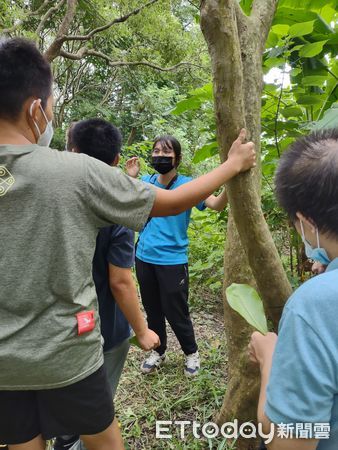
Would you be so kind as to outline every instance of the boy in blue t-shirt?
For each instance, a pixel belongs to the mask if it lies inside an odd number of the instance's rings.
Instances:
[[[267,444],[268,450],[338,450],[338,329],[337,325],[338,309],[338,129],[333,129],[313,133],[296,141],[282,157],[276,175],[276,193],[280,204],[286,211],[293,222],[304,243],[308,257],[328,266],[325,272],[307,281],[292,294],[285,306],[279,327],[278,339],[276,333],[268,333],[265,337],[257,332],[253,333],[249,347],[250,359],[260,365],[261,375],[261,389],[258,410],[258,418],[267,434],[270,430],[273,423],[276,428],[275,437],[272,442]]]

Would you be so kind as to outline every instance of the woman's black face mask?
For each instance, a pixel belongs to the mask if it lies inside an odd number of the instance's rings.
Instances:
[[[152,156],[151,159],[151,165],[155,170],[161,174],[165,174],[169,172],[174,168],[173,161],[173,157],[163,156]]]

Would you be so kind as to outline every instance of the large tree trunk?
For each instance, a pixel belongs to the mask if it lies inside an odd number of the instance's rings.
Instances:
[[[227,339],[228,373],[228,380],[226,393],[221,410],[216,420],[220,425],[236,418],[242,423],[255,420],[258,402],[259,384],[259,371],[257,367],[248,363],[247,350],[247,346],[253,329],[234,311],[229,307],[224,294],[224,320]],[[242,247],[234,220],[232,215],[230,214],[228,223],[224,270],[225,278],[224,288],[233,283],[246,283],[254,286],[253,277],[248,261],[247,256]],[[246,439],[237,441],[237,449],[245,450],[258,448],[258,440],[251,439],[250,442]]]
[[[225,159],[233,141],[242,127],[247,128],[259,155],[260,145],[260,122],[262,87],[262,56],[268,32],[274,15],[278,0],[254,0],[250,17],[245,16],[236,0],[203,0],[201,6],[201,28],[207,43],[212,63],[217,133],[221,158]],[[260,169],[259,164],[256,169],[238,176],[228,183],[227,190],[231,208],[227,236],[227,244],[225,254],[225,288],[233,282],[245,282],[257,287],[263,299],[266,312],[277,329],[283,305],[292,290],[284,271],[261,209],[260,198]],[[228,388],[219,417],[220,423],[236,418],[241,422],[254,419],[257,404],[258,380],[257,371],[247,362],[246,349],[251,330],[237,314],[230,310],[225,299],[225,320],[229,357],[229,365]],[[247,441],[238,443],[238,449],[248,450],[254,444]]]

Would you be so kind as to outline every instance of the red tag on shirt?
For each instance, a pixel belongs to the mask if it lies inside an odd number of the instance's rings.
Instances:
[[[94,310],[90,310],[92,311],[84,311],[76,314],[78,327],[78,335],[80,335],[84,333],[89,332],[93,330],[95,326],[95,323]]]

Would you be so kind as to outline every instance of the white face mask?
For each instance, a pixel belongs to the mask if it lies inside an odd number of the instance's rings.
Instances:
[[[43,109],[40,104],[40,108],[45,120],[46,120],[47,125],[43,133],[42,134],[35,120],[33,119],[32,114],[32,110],[33,106],[36,101],[37,100],[34,100],[30,107],[30,114],[32,118],[39,137],[38,136],[37,145],[45,147],[49,147],[50,144],[53,137],[54,132],[53,128],[52,121],[48,121],[47,117]]]

